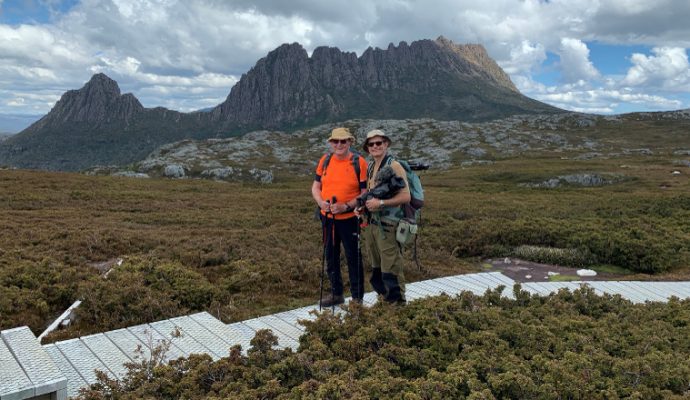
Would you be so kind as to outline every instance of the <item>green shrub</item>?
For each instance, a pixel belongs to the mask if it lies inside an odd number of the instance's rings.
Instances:
[[[593,254],[588,250],[570,249],[537,246],[525,245],[521,245],[514,249],[512,253],[514,257],[536,262],[577,267],[589,266],[597,262]]]
[[[301,337],[299,351],[275,350],[276,338],[269,331],[260,331],[252,342],[253,347],[244,358],[236,348],[228,358],[213,362],[207,357],[194,356],[154,370],[151,380],[125,378],[126,386],[110,381],[102,374],[99,383],[83,393],[80,399],[189,398],[271,398],[278,399],[371,398],[435,399],[614,398],[639,398],[652,399],[685,398],[690,382],[690,300],[659,303],[633,304],[619,297],[597,296],[590,287],[572,292],[566,290],[544,297],[532,296],[515,285],[516,300],[499,297],[499,291],[490,291],[481,297],[465,292],[454,298],[445,295],[412,302],[403,308],[380,304],[367,309],[355,305],[342,317],[325,311],[314,321],[306,322],[306,333]],[[129,376],[137,376],[139,370],[133,369]]]

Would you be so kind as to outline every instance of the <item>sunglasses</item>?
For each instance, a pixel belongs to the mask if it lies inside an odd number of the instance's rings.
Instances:
[[[349,142],[349,139],[343,139],[337,140],[339,139],[334,139],[329,141],[334,144],[345,144]]]
[[[381,146],[385,142],[381,141],[377,141],[375,142],[368,142],[367,145],[368,147]]]

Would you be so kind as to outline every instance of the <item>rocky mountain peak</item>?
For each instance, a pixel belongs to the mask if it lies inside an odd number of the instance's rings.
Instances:
[[[90,80],[80,89],[67,91],[48,114],[29,128],[29,130],[37,130],[47,125],[59,125],[78,122],[92,123],[96,126],[103,123],[122,121],[128,122],[136,114],[144,110],[143,106],[132,93],[121,95],[118,83],[101,72],[92,76]]]
[[[516,92],[519,92],[509,77],[502,69],[488,54],[483,45],[479,44],[467,44],[463,45],[455,43],[443,36],[440,36],[434,41],[440,48],[450,52],[475,65],[478,70],[483,73],[484,77],[494,81],[499,85],[510,89]]]
[[[121,95],[119,86],[116,81],[113,80],[103,73],[98,73],[93,75],[89,81],[82,87],[81,91],[83,91],[87,97],[99,97],[115,99]]]
[[[523,97],[507,75],[479,44],[458,45],[442,36],[435,40],[419,40],[411,43],[401,42],[396,46],[392,43],[385,49],[369,47],[359,57],[354,53],[342,51],[334,47],[317,47],[310,57],[299,43],[283,44],[258,61],[232,89],[225,102],[213,110],[211,118],[225,128],[268,129],[344,118],[369,117],[415,117],[432,116],[441,118],[486,119],[506,114],[501,103],[513,112],[551,111],[550,107]],[[422,100],[428,97],[432,102]]]

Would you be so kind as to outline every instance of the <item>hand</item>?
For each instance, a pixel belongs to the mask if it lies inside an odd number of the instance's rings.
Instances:
[[[331,211],[334,215],[343,213],[347,211],[348,207],[346,204],[347,203],[337,203],[331,205]]]
[[[365,205],[368,210],[373,211],[378,211],[380,208],[380,199],[375,198],[371,198],[366,201]]]
[[[363,207],[358,207],[353,210],[354,214],[358,217],[359,217],[364,213],[365,209],[365,207],[361,206]]]
[[[320,209],[326,213],[330,213],[331,211],[331,205],[329,201],[324,201],[320,202]]]

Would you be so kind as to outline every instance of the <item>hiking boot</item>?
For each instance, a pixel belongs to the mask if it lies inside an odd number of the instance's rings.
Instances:
[[[329,307],[337,305],[345,303],[344,302],[344,296],[342,295],[336,295],[330,294],[327,296],[322,298],[320,303],[321,307]]]

